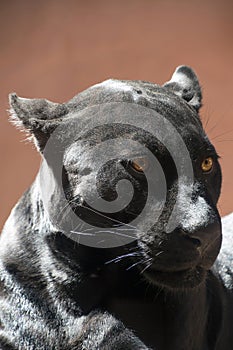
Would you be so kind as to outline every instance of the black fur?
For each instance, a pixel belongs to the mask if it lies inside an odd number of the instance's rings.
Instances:
[[[221,185],[221,172],[216,151],[204,132],[198,112],[201,105],[201,90],[195,73],[187,66],[177,68],[171,80],[163,86],[141,81],[123,81],[111,80],[94,86],[79,94],[67,103],[57,104],[44,100],[32,100],[20,98],[14,93],[10,98],[12,120],[19,126],[24,128],[33,137],[44,160],[35,182],[17,203],[5,225],[1,236],[0,253],[1,284],[0,295],[0,346],[2,350],[11,349],[118,350],[123,349],[188,350],[230,350],[233,342],[232,324],[233,320],[232,268],[233,254],[228,244],[232,243],[231,230],[231,220],[226,218],[224,229],[226,233],[219,257],[215,263],[221,244],[221,221],[216,207]],[[124,243],[123,231],[115,227],[118,222],[129,224],[139,214],[147,199],[148,191],[147,178],[133,169],[130,151],[122,149],[120,141],[114,145],[115,158],[103,165],[101,153],[92,153],[93,147],[116,138],[138,141],[151,151],[163,168],[167,186],[166,202],[159,218],[147,232],[142,229],[135,233],[135,240],[110,247],[97,247],[102,227],[113,230],[119,239]],[[120,114],[115,116],[115,124],[105,125],[105,114],[99,114],[99,126],[95,127],[95,117],[87,112],[89,107],[109,106],[110,102],[118,106],[125,104],[142,106],[157,112],[173,125],[184,141],[191,159],[194,175],[194,184],[188,201],[190,189],[184,186],[182,194],[178,195],[178,173],[173,158],[162,142],[152,136],[146,127],[150,128],[150,122],[145,117],[145,128],[139,129],[122,121]],[[124,210],[104,215],[99,210],[92,211],[88,203],[92,203],[94,189],[92,179],[101,197],[109,203],[117,198],[116,186],[119,180],[127,179],[133,184],[134,194],[131,205]],[[84,227],[79,227],[80,243],[74,237],[71,212],[97,228],[89,239]],[[165,228],[175,202],[178,203],[178,226],[171,232],[166,232]],[[202,173],[201,164],[206,157],[213,158],[213,170],[209,173]],[[182,155],[175,138],[168,133],[166,137],[182,162]],[[47,146],[52,135],[61,125],[64,131],[57,136],[51,153]],[[70,205],[67,212],[61,194],[63,190]],[[95,244],[84,245],[89,240],[96,239]],[[158,186],[156,178],[152,177],[153,186]],[[151,219],[155,214],[151,205]],[[69,229],[69,233],[62,231],[64,227]],[[89,131],[83,131],[86,124]]]

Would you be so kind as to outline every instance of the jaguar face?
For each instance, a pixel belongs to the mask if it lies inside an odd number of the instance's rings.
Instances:
[[[81,244],[97,248],[130,247],[137,247],[142,263],[137,266],[150,282],[168,289],[194,288],[205,280],[206,274],[215,261],[221,246],[221,221],[216,207],[221,185],[221,172],[217,153],[205,133],[198,112],[201,102],[201,91],[195,74],[190,68],[183,66],[177,69],[171,80],[162,87],[154,84],[140,81],[124,81],[110,80],[95,86],[78,95],[66,104],[60,105],[43,105],[47,112],[43,114],[44,118],[38,118],[39,112],[34,112],[34,124],[21,120],[34,136],[44,159],[40,174],[40,184],[43,201],[50,219],[54,226]],[[25,110],[29,100],[13,98],[12,103],[13,111]],[[35,110],[38,111],[38,103],[33,100]]]

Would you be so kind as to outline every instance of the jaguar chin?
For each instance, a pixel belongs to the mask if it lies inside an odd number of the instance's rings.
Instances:
[[[177,270],[165,271],[161,271],[155,270],[151,268],[146,271],[145,275],[147,279],[156,285],[172,290],[181,289],[185,290],[196,287],[203,283],[206,277],[207,270],[199,266],[195,266],[188,269],[176,271]]]

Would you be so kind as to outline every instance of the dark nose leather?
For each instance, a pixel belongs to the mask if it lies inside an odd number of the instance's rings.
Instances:
[[[221,243],[221,225],[219,221],[216,221],[204,227],[201,227],[193,232],[186,232],[182,230],[186,237],[193,242],[193,244],[203,252],[212,246],[213,246],[219,242]]]

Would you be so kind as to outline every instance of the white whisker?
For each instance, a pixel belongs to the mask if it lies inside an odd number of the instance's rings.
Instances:
[[[141,256],[141,253],[139,252],[133,252],[135,253],[130,253],[123,255],[117,257],[113,259],[106,262],[104,263],[107,264],[114,262],[116,263],[122,260],[122,259],[134,256]]]
[[[107,231],[103,230],[99,230],[101,231],[96,231],[96,233],[108,233],[113,234],[117,236],[120,236],[130,238],[134,238],[131,236],[126,234],[120,233],[116,231],[106,230]]]
[[[140,232],[141,233],[142,233],[141,230],[139,230],[135,227],[129,224],[124,223],[116,219],[113,219],[108,216],[105,215],[92,208],[86,207],[84,206],[82,207],[93,212],[105,218],[110,220],[111,221],[116,222],[123,226],[128,226]]]
[[[152,258],[150,258],[146,261],[145,262],[146,266],[140,271],[140,274],[143,274],[152,264]]]
[[[79,235],[88,236],[92,236],[95,234],[87,233],[84,232],[74,231],[73,230],[69,232],[74,233]]]
[[[127,271],[136,266],[139,265],[139,264],[144,262],[146,260],[143,259],[133,264],[126,269]]]

